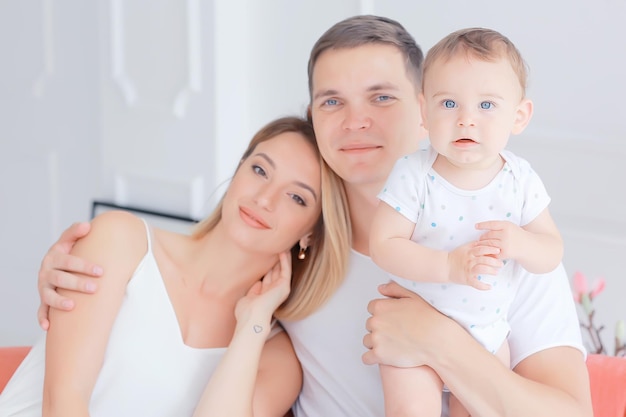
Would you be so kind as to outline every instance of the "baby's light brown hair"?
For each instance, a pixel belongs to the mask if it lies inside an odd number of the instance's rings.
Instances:
[[[423,83],[430,68],[439,60],[446,61],[463,52],[467,58],[472,58],[490,62],[504,58],[508,60],[517,76],[522,90],[522,96],[525,96],[528,74],[528,67],[517,47],[505,36],[494,30],[483,28],[467,28],[453,32],[442,39],[429,50],[424,61],[424,66],[422,82]]]

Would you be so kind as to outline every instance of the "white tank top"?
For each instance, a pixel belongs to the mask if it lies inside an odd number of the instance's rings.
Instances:
[[[131,416],[172,417],[191,416],[208,381],[226,348],[199,349],[190,347],[183,343],[178,322],[152,251],[149,227],[146,225],[148,240],[148,251],[140,262],[127,287],[124,299],[110,336],[102,368],[97,380],[91,400],[89,409],[91,417]],[[45,335],[43,335],[30,352],[0,395],[0,416],[18,416],[22,417],[41,416],[45,352]]]

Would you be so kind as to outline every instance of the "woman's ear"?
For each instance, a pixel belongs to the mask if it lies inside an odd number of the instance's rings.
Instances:
[[[299,248],[298,259],[302,261],[306,258],[306,252],[308,248],[311,241],[312,232],[311,232],[301,238],[299,242]]]
[[[305,250],[308,248],[312,240],[312,232],[311,232],[307,234],[300,239],[299,244],[300,248],[304,249]]]
[[[530,121],[533,113],[533,104],[531,100],[527,99],[523,99],[518,106],[516,112],[514,123],[511,132],[513,134],[518,134],[522,133]]]

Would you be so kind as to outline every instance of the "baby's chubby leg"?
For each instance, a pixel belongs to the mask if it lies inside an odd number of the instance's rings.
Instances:
[[[423,366],[411,368],[401,368],[385,365],[380,365],[380,371],[383,387],[386,417],[407,417],[411,416],[430,417],[440,417],[441,413],[442,382],[438,375],[429,366]]]

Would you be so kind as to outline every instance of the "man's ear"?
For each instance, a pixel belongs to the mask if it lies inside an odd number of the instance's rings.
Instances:
[[[311,107],[310,103],[307,107],[306,113],[307,119],[310,122],[312,122],[312,116]]]
[[[527,99],[523,99],[518,106],[516,112],[514,123],[511,132],[513,134],[518,134],[522,133],[530,121],[533,113],[533,104],[531,100]]]

